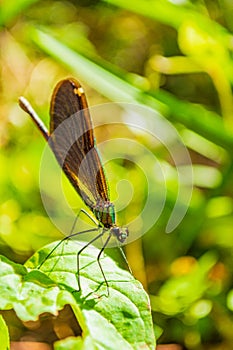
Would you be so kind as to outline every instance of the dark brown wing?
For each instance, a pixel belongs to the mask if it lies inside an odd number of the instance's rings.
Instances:
[[[88,206],[92,209],[97,201],[100,200],[109,201],[109,193],[103,168],[95,145],[92,124],[84,91],[79,83],[72,78],[64,80],[58,83],[53,93],[50,109],[50,130],[51,138],[49,142],[54,153],[69,180]]]

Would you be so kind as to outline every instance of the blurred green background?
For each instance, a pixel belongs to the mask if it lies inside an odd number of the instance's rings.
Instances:
[[[146,235],[126,247],[127,256],[135,276],[141,281],[150,295],[155,328],[158,344],[175,343],[178,349],[232,349],[233,339],[233,285],[232,281],[233,267],[233,151],[233,108],[232,99],[233,65],[232,53],[233,47],[233,3],[229,1],[131,1],[116,0],[102,1],[62,1],[2,0],[0,6],[0,52],[1,74],[0,109],[0,253],[18,262],[23,262],[40,247],[63,236],[50,221],[42,205],[38,183],[40,162],[45,143],[27,115],[20,110],[17,103],[18,97],[23,95],[29,99],[47,125],[49,121],[48,112],[52,91],[58,80],[72,75],[80,80],[85,89],[90,106],[110,101],[139,102],[160,112],[177,129],[189,151],[193,166],[194,187],[189,208],[181,224],[169,235],[164,232],[176,199],[177,178],[167,151],[163,146],[150,143],[147,138],[128,129],[128,134],[151,150],[168,171],[166,179],[167,195],[165,207],[159,219]],[[143,207],[146,195],[137,174],[137,167],[122,161],[107,169],[109,184],[114,196],[114,182],[128,177],[137,191],[136,207]],[[135,215],[130,205],[119,217],[120,222],[126,223]],[[121,136],[121,130],[111,129],[112,137]],[[81,201],[77,199],[76,206],[82,207]],[[118,179],[114,178],[114,172],[118,174]],[[48,173],[49,182],[52,176]]]

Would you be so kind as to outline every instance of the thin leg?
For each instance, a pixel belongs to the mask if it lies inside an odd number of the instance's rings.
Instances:
[[[88,212],[81,208],[77,215],[76,216],[76,217],[72,226],[69,237],[72,235],[76,225],[81,212],[85,214],[98,228],[99,226],[98,221],[97,223],[94,219]]]
[[[103,236],[104,232],[104,228],[101,233],[95,237],[82,248],[78,251],[77,256],[77,277],[78,287],[79,289],[77,290],[81,291],[80,274],[80,254],[91,244],[95,241],[99,239],[99,238]]]
[[[71,238],[79,234],[82,234],[87,233],[93,231],[97,231],[99,228],[99,226],[97,222],[92,218],[90,214],[83,209],[80,209],[79,213],[77,214],[71,229],[69,236],[68,236],[64,238],[55,246],[41,263],[38,267],[39,270],[44,263],[52,254],[64,241],[66,241]],[[81,212],[82,212],[88,216],[98,228],[94,229],[91,229],[76,233],[73,233],[74,230]]]
[[[111,237],[111,235],[109,235],[100,251],[97,257],[97,261],[98,263],[102,274],[107,288],[108,295],[109,297],[109,286],[103,270],[102,266],[100,262],[100,258],[104,250],[108,244]]]
[[[44,263],[53,253],[63,242],[67,240],[80,234],[88,233],[91,232],[96,231],[100,228],[95,228],[97,229],[91,229],[76,233],[71,234],[68,236],[63,238],[49,253],[46,257],[39,265],[37,268],[40,269],[41,267]]]
[[[128,269],[131,274],[132,275],[133,275],[132,271],[130,267],[126,256],[123,249],[121,248],[123,247],[118,246],[118,247],[125,262]]]
[[[82,212],[87,216],[88,216],[91,221],[97,226],[99,227],[99,223],[86,211],[84,209],[80,209],[79,215],[81,211]]]
[[[68,236],[69,238],[71,234],[72,235],[78,220],[80,213],[82,209],[81,209],[76,216],[73,224],[70,231],[70,235]]]

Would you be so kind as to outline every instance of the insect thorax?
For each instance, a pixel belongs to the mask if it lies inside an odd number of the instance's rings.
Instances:
[[[115,225],[115,211],[114,204],[108,201],[99,200],[96,204],[94,208],[93,207],[93,212],[96,217],[98,221],[102,223],[104,227],[109,228],[110,228]]]

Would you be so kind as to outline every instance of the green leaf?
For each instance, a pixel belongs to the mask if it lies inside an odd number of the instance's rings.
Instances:
[[[74,241],[63,242],[44,263],[41,267],[41,271],[45,272],[51,279],[68,290],[73,290],[76,301],[79,307],[82,311],[85,327],[89,330],[90,334],[100,348],[113,349],[120,348],[129,349],[143,346],[148,349],[154,348],[154,338],[150,311],[149,306],[149,300],[140,283],[134,279],[132,275],[127,271],[120,269],[115,262],[108,257],[104,256],[101,261],[105,276],[109,285],[109,298],[107,295],[107,289],[101,272],[98,264],[96,260],[99,250],[93,247],[89,247],[85,249],[80,258],[80,268],[81,292],[77,292],[78,288],[77,277],[77,252],[83,247],[83,243],[78,243]],[[44,260],[49,253],[57,244],[57,241],[35,254],[27,263],[27,267],[36,267]]]
[[[23,321],[32,321],[37,320],[39,315],[44,312],[55,314],[64,307],[65,301],[68,303],[72,302],[72,297],[69,293],[60,290],[56,284],[40,271],[29,271],[23,266],[12,262],[3,256],[0,256],[0,310],[7,310],[14,309],[18,317]],[[63,294],[63,300],[61,297]]]
[[[70,337],[60,341],[57,341],[54,346],[55,350],[68,350],[66,349],[73,350],[80,350],[78,349],[85,350],[93,350],[98,349],[94,344],[90,336],[88,336],[84,339],[83,339],[80,337],[74,338],[76,337]]]
[[[49,313],[55,315],[69,303],[82,330],[83,338],[77,338],[69,341],[79,345],[75,348],[86,349],[137,349],[141,348],[148,349],[155,349],[155,344],[148,296],[141,285],[130,273],[119,268],[114,261],[107,257],[101,258],[101,262],[109,287],[109,298],[107,294],[107,289],[104,283],[103,276],[96,261],[99,250],[93,247],[87,247],[81,255],[80,264],[81,292],[77,291],[77,253],[84,244],[69,241],[61,244],[42,265],[40,270],[35,269],[58,243],[56,242],[38,251],[26,264],[27,268],[18,264],[13,263],[4,257],[0,257],[0,309],[5,310],[13,309],[22,321],[36,321],[42,313]],[[62,350],[63,343],[55,345]],[[72,345],[71,349],[76,347]]]
[[[2,316],[0,314],[0,331],[1,339],[0,346],[0,350],[5,350],[10,349],[9,339],[9,335],[7,326]]]

